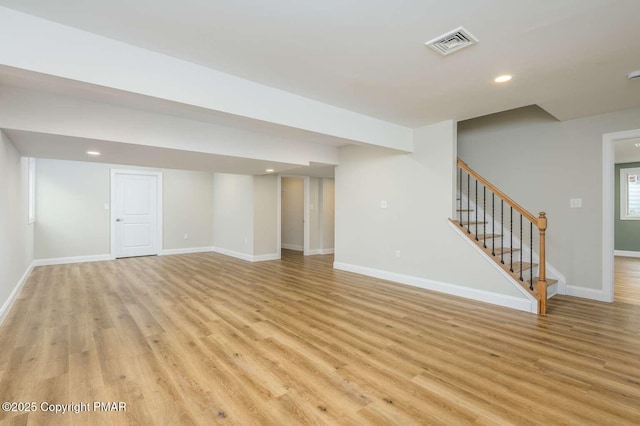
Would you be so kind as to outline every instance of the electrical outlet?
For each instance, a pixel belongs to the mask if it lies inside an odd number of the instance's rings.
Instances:
[[[395,258],[398,259],[401,257],[401,253],[400,250],[396,250],[395,253]]]
[[[187,240],[189,238],[188,234],[185,233],[184,236],[184,240]]]
[[[388,203],[387,200],[381,200],[380,203],[380,208],[385,209],[388,207]]]
[[[574,199],[570,199],[570,208],[581,208],[582,206],[582,199],[580,198],[576,198]]]

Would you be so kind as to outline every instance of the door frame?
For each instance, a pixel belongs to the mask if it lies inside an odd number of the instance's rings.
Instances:
[[[610,133],[603,134],[602,156],[603,160],[602,164],[603,200],[602,213],[603,218],[602,227],[602,265],[603,301],[610,302],[614,302],[614,283],[615,233],[615,179],[614,175],[615,171],[615,142],[621,140],[636,138],[640,138],[640,129]]]
[[[157,178],[156,192],[157,208],[156,245],[156,253],[158,256],[162,255],[163,247],[163,201],[162,197],[163,191],[163,173],[159,171],[125,170],[124,169],[110,169],[110,254],[112,258],[116,259],[116,230],[114,225],[116,218],[115,208],[116,192],[115,178],[117,174],[123,174],[149,176],[153,176]]]
[[[303,184],[303,255],[305,256],[309,255],[310,249],[310,222],[310,176],[279,174],[277,188],[278,188],[277,201],[278,210],[277,211],[277,236],[278,252],[281,256],[282,244],[281,238],[282,228],[282,213],[281,209],[282,199],[282,178],[293,178],[304,179]]]

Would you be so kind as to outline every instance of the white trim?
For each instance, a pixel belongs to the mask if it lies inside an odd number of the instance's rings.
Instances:
[[[328,249],[314,249],[309,251],[308,255],[319,255],[334,254],[334,249],[332,248]]]
[[[0,309],[0,324],[1,326],[8,315],[22,288],[26,282],[32,271],[35,265],[32,261],[14,288],[9,296]]]
[[[258,262],[276,260],[280,260],[282,256],[278,253],[273,253],[275,254],[253,255],[251,261],[254,262]]]
[[[611,302],[607,298],[606,294],[604,290],[587,288],[570,285],[566,286],[567,295],[577,297],[589,299],[598,301],[607,302]]]
[[[359,274],[395,282],[429,290],[474,300],[506,307],[532,313],[537,313],[537,300],[534,304],[529,300],[522,298],[466,287],[454,284],[446,283],[413,276],[406,275],[350,264],[335,262],[334,268],[340,270]]]
[[[162,255],[175,255],[195,253],[209,252],[213,251],[213,247],[197,247],[196,248],[192,248],[170,249],[166,249],[162,250]]]
[[[614,195],[615,151],[615,141],[636,138],[640,137],[640,129],[633,130],[603,134],[602,153],[602,180],[603,184],[602,189],[603,193],[602,202],[602,278],[603,287],[602,294],[602,301],[613,302],[614,298],[614,217],[615,199]],[[566,293],[570,295],[568,287]]]
[[[481,255],[485,260],[505,277],[523,296],[529,300],[531,304],[535,306],[535,310],[534,313],[537,313],[537,299],[524,289],[514,278],[509,275],[509,273],[502,268],[486,253],[482,250],[468,238],[460,227],[449,221],[448,222],[450,227],[455,230],[458,235]]]
[[[303,238],[303,254],[306,256],[310,254],[310,179],[309,175],[304,177],[303,194]]]
[[[114,260],[116,258],[109,254],[104,254],[102,255],[76,256],[72,257],[51,258],[43,259],[35,259],[33,262],[33,266],[44,266],[66,264],[79,263],[94,262]]]
[[[291,250],[299,251],[304,252],[304,248],[303,246],[290,244],[283,243],[282,245],[281,243],[281,248]]]
[[[37,168],[36,163],[36,159],[31,156],[28,160],[28,222],[31,226],[36,220],[36,170]]]
[[[116,237],[114,224],[116,219],[115,204],[115,178],[116,174],[127,174],[149,176],[155,176],[157,179],[156,189],[157,193],[156,201],[157,205],[156,246],[156,255],[162,255],[163,251],[163,172],[159,171],[149,171],[135,170],[115,169],[110,169],[110,190],[111,194],[110,205],[110,249],[111,255],[115,260],[116,256]]]
[[[257,262],[273,260],[278,260],[282,257],[277,253],[261,255],[252,255],[222,248],[212,247],[211,251],[228,256],[251,262]]]
[[[281,257],[282,229],[281,218],[282,220],[282,176],[278,174],[277,185],[277,236],[276,234],[277,242],[277,251],[279,256]]]
[[[253,256],[249,254],[237,252],[232,250],[225,249],[223,248],[213,247],[212,250],[214,252],[232,257],[247,261],[252,261]]]
[[[614,250],[614,256],[631,257],[636,258],[640,258],[640,252],[638,251],[632,251],[618,250]]]

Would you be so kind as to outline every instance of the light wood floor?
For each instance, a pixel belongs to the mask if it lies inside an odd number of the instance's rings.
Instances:
[[[640,258],[622,257],[615,257],[615,284],[614,295],[615,301],[620,302],[640,305]]]
[[[640,306],[624,303],[605,304],[567,297],[552,298],[546,318],[333,270],[331,256],[304,257],[286,252],[283,261],[250,263],[211,253],[127,259],[116,261],[36,268],[0,331],[0,401],[70,402],[125,401],[126,413],[34,414],[0,413],[0,424],[233,424],[244,425],[267,424],[428,424],[607,425],[640,424]]]

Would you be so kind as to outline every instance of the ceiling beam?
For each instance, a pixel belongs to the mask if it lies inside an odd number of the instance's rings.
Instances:
[[[110,104],[14,87],[3,87],[0,99],[0,128],[10,129],[107,141],[243,158],[306,166],[313,162],[334,165],[338,164],[338,146],[281,138],[271,135],[256,133],[241,129]]]
[[[9,9],[0,6],[0,65],[64,78],[208,109],[234,120],[234,125],[245,122],[251,128],[253,120],[281,126],[313,132],[360,143],[411,152],[413,148],[411,129],[306,98],[171,57]]]

